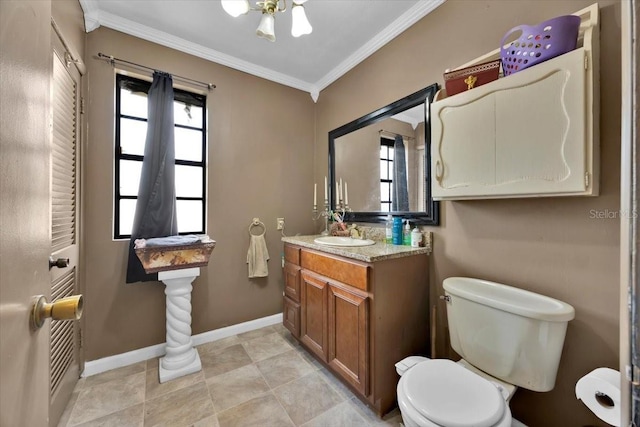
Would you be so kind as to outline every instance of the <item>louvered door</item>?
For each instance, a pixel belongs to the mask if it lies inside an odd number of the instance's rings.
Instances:
[[[51,261],[63,260],[50,269],[51,283],[51,302],[78,293],[78,266],[79,256],[78,233],[78,176],[78,147],[79,135],[80,73],[69,57],[69,55],[54,30],[52,34],[53,51],[52,98],[51,198]],[[80,375],[80,325],[78,321],[58,321],[52,320],[50,325],[51,331],[50,366],[50,426],[56,426]]]

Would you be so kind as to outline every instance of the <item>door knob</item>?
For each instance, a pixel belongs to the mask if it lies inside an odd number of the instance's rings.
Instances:
[[[82,295],[77,295],[64,298],[57,300],[52,303],[48,303],[45,295],[34,296],[31,314],[31,325],[34,330],[40,328],[44,323],[45,319],[50,317],[54,320],[80,320],[83,310],[83,299]]]
[[[49,259],[49,269],[53,268],[54,267],[60,268],[64,268],[68,267],[70,261],[69,258],[61,258],[55,259],[51,256]]]

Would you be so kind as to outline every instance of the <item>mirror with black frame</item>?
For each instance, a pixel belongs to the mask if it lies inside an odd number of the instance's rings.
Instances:
[[[439,203],[432,200],[431,193],[429,106],[438,90],[438,85],[434,84],[329,132],[329,197],[331,209],[335,211],[337,204],[336,195],[341,194],[338,190],[342,181],[342,198],[348,197],[348,204],[351,212],[345,216],[347,221],[373,223],[385,222],[388,215],[398,216],[409,220],[412,225],[439,225]]]

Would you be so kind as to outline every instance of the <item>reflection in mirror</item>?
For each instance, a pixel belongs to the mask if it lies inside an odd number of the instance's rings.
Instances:
[[[424,145],[424,127],[425,105],[421,104],[408,110],[370,126],[359,129],[335,140],[335,176],[347,182],[351,191],[350,206],[353,210],[359,212],[420,211],[424,210]]]
[[[437,89],[435,84],[334,130],[329,133],[329,166],[331,205],[335,210],[336,202],[336,179],[348,183],[349,206],[353,212],[348,217],[349,221],[384,222],[389,214],[409,219],[412,224],[437,225],[439,220],[438,203],[431,200],[430,192],[429,105]]]

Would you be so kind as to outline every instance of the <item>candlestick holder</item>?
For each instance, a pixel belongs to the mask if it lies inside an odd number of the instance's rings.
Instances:
[[[336,207],[336,212],[340,214],[343,221],[346,219],[345,216],[346,213],[350,213],[353,212],[353,211],[346,202],[345,202],[341,199],[340,198]]]
[[[328,200],[325,199],[324,206],[324,210],[318,212],[317,205],[314,206],[312,213],[312,220],[316,221],[322,217],[324,221],[324,229],[321,233],[322,236],[329,236],[328,221],[330,214],[331,216],[330,212]]]

